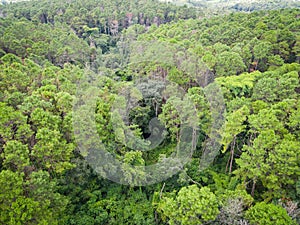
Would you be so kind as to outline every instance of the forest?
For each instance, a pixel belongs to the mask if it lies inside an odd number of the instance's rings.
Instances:
[[[0,225],[98,225],[103,224],[164,225],[300,225],[300,5],[296,2],[268,1],[250,5],[244,2],[228,5],[224,12],[217,7],[205,7],[210,1],[188,1],[189,4],[176,4],[155,0],[50,0],[34,0],[14,3],[3,1],[0,7]]]

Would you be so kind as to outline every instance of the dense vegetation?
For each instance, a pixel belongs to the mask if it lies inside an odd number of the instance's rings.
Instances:
[[[276,0],[269,0],[263,1],[253,0],[255,1],[242,2],[238,2],[229,8],[232,9],[240,11],[247,11],[264,10],[268,10],[284,8],[291,8],[295,7],[299,8],[299,2],[298,2],[294,0],[288,0],[284,1]]]
[[[300,4],[298,0],[283,0],[285,1],[279,0],[239,0],[159,0],[162,2],[166,2],[171,3],[177,5],[185,5],[189,7],[195,7],[203,13],[208,16],[212,14],[228,13],[237,11],[250,12],[261,10],[276,10],[286,8],[299,8]]]
[[[298,203],[300,199],[300,81],[300,9],[285,9],[247,13],[234,13],[207,18],[194,8],[183,7],[151,1],[113,1],[91,0],[57,1],[30,1],[0,6],[0,136],[0,224],[65,224],[72,225],[117,224],[266,224],[291,225],[300,223]],[[131,171],[129,167],[123,166],[123,182],[133,181],[129,186],[115,183],[100,176],[82,155],[74,134],[73,119],[73,102],[78,96],[77,90],[79,80],[88,72],[96,77],[99,87],[95,111],[96,132],[108,151],[115,154],[121,162],[136,166],[153,164],[175,154],[185,134],[181,121],[184,114],[177,106],[186,107],[185,103],[176,94],[162,95],[159,91],[166,80],[175,84],[193,104],[196,111],[196,118],[191,122],[198,127],[198,140],[190,162],[177,174],[164,181],[152,185],[136,186],[132,177],[144,177],[144,171]],[[130,146],[115,127],[114,108],[120,92],[143,79],[150,81],[141,87],[147,94],[139,99],[136,105],[127,111],[126,129],[130,130],[134,137],[145,138],[151,136],[151,118],[157,116],[168,132],[159,146],[149,151],[142,151],[142,146]],[[215,138],[217,155],[206,160],[210,164],[203,166],[202,161],[208,148],[208,138]],[[206,86],[210,83],[217,84],[222,93],[210,93]],[[225,108],[223,123],[215,125],[213,119]],[[214,95],[221,99],[217,107],[208,99]]]

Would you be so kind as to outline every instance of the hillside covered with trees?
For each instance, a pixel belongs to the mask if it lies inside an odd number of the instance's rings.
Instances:
[[[0,5],[0,224],[8,225],[47,224],[51,225],[146,224],[290,225],[300,224],[300,19],[300,10],[296,8],[253,10],[206,16],[204,9],[177,5],[151,0],[92,0],[50,1],[42,0]],[[106,154],[97,149],[95,143],[105,146]],[[113,163],[109,155],[113,155],[119,164]],[[151,165],[157,166],[155,172],[150,172]],[[98,136],[90,138],[94,132]]]

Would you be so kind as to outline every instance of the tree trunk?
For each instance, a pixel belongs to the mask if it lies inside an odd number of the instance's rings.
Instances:
[[[251,193],[252,198],[254,195],[255,190],[256,180],[253,180],[253,183]]]

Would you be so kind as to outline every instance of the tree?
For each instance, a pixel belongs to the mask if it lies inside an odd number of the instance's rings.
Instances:
[[[10,141],[8,141],[4,146],[3,150],[4,150],[1,156],[3,159],[3,166],[5,169],[9,169],[13,171],[25,172],[24,171],[25,167],[30,165],[29,160],[29,150],[27,145],[25,145],[18,141],[14,140]]]
[[[224,124],[222,131],[222,137],[223,153],[226,152],[229,145],[230,143],[230,157],[227,164],[226,169],[227,170],[229,164],[229,173],[233,172],[232,171],[233,162],[235,151],[237,139],[237,135],[246,130],[246,127],[245,122],[247,119],[247,117],[250,113],[248,106],[244,106],[239,109],[231,113],[226,116],[226,121]]]
[[[270,204],[264,203],[266,202],[261,202],[250,208],[246,213],[245,217],[249,220],[251,224],[266,225],[273,225],[271,224],[280,225],[296,225],[296,222],[291,219],[288,215],[285,209],[280,206],[275,205],[271,203]]]
[[[248,179],[252,180],[252,196],[254,193],[256,183],[261,182],[262,184],[268,190],[264,193],[264,197],[270,199],[275,197],[285,196],[289,194],[282,187],[289,185],[295,185],[296,179],[299,173],[299,161],[297,158],[297,149],[296,151],[297,141],[294,135],[288,133],[282,121],[278,119],[278,115],[284,115],[283,111],[276,110],[271,108],[271,109],[261,109],[258,114],[249,116],[249,121],[252,128],[251,131],[250,144],[243,147],[243,152],[240,158],[236,160],[239,167],[235,172],[237,174],[245,181]]]
[[[258,80],[258,81],[253,89],[252,99],[257,100],[262,100],[266,102],[276,102],[280,101],[284,99],[293,99],[297,98],[297,94],[294,90],[299,86],[298,79],[298,75],[296,71],[284,71],[286,66],[284,66],[273,72],[266,72],[264,77]]]
[[[158,204],[157,211],[161,214],[162,218],[170,224],[194,224],[196,225],[203,224],[208,221],[214,220],[219,213],[217,200],[215,195],[206,187],[200,189],[195,185],[185,187],[181,188],[175,198],[169,197],[163,197]]]
[[[171,97],[171,98],[167,100],[166,105],[165,103],[162,107],[162,112],[159,116],[159,119],[164,123],[166,127],[170,132],[170,136],[173,141],[176,140],[178,141],[180,136],[180,126],[181,122],[179,113],[175,106],[175,105],[181,100],[175,97]]]
[[[17,132],[22,133],[22,129],[24,132],[26,127],[26,122],[27,118],[19,111],[14,110],[13,108],[2,102],[0,102],[0,109],[1,114],[0,121],[0,137],[3,143],[14,139],[15,135]]]
[[[38,168],[46,170],[50,172],[61,173],[68,169],[72,168],[74,166],[70,162],[70,158],[72,157],[72,153],[74,149],[74,143],[68,143],[62,138],[62,134],[56,129],[53,130],[45,127],[38,130],[36,136],[37,143],[34,146],[31,153],[31,157],[35,158],[35,163]]]
[[[49,176],[46,172],[41,171],[32,173],[25,182],[24,173],[13,172],[9,170],[2,170],[0,173],[0,186],[1,190],[0,197],[0,219],[1,223],[10,225],[21,224],[52,224],[56,225],[63,221],[62,215],[64,211],[67,202],[65,198],[56,192],[55,188],[56,184],[52,181],[50,181]]]
[[[235,75],[245,71],[246,67],[241,57],[238,53],[232,52],[223,52],[218,55],[217,56],[217,62],[215,68],[216,74],[218,77],[223,76]]]

